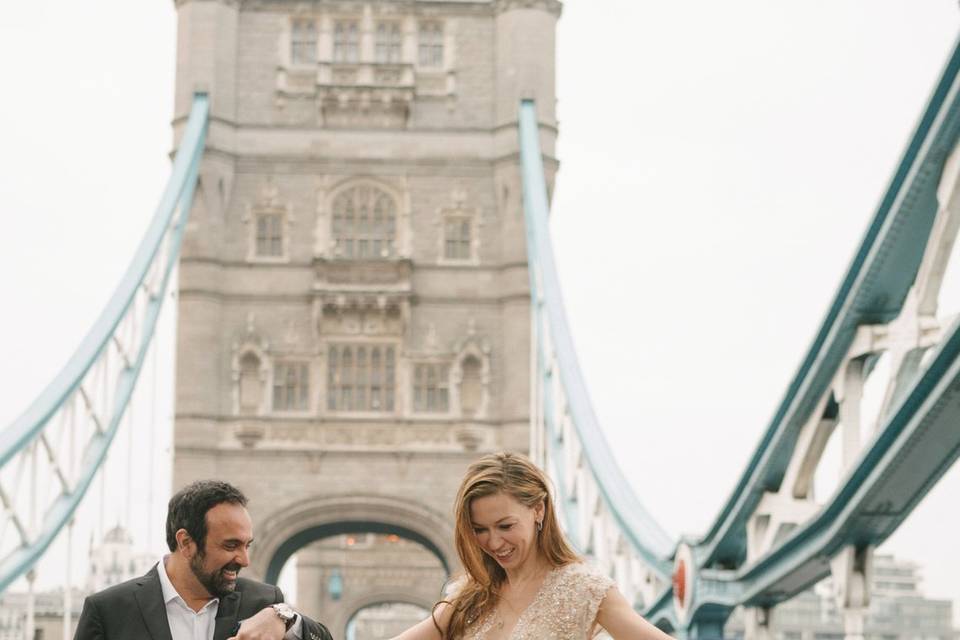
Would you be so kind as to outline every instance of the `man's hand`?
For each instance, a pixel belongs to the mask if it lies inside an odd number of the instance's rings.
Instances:
[[[241,623],[240,629],[236,636],[227,640],[282,640],[286,632],[285,624],[271,606],[262,610],[252,617],[245,620]]]

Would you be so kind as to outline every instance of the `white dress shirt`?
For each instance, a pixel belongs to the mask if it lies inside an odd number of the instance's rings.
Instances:
[[[211,598],[198,612],[191,609],[176,590],[169,578],[165,569],[165,556],[159,560],[157,568],[170,629],[173,640],[212,640],[214,635],[216,614],[218,610],[219,598]],[[302,640],[302,618],[298,614],[292,628],[285,633],[284,640]]]

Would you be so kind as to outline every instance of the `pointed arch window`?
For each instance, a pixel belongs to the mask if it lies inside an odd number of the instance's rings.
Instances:
[[[336,256],[348,259],[382,259],[395,257],[397,217],[397,208],[394,199],[387,193],[373,186],[355,186],[339,193],[333,201],[332,235],[334,242]]]
[[[259,412],[262,402],[263,391],[260,377],[261,361],[253,352],[246,352],[240,361],[239,400],[239,407],[241,415],[254,415]]]
[[[482,364],[478,358],[469,354],[462,362],[462,375],[460,385],[460,404],[461,412],[464,417],[475,417],[478,413],[483,399]]]

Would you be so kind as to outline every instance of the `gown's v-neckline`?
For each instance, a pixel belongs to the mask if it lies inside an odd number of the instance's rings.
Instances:
[[[525,621],[529,612],[538,604],[545,594],[548,584],[559,571],[560,567],[552,567],[545,575],[542,582],[530,603],[521,611],[509,633],[503,637],[503,640],[513,640],[518,630],[523,628],[522,625]],[[492,615],[486,627],[485,632],[488,633],[495,626],[496,620],[500,617],[498,608],[493,610]]]

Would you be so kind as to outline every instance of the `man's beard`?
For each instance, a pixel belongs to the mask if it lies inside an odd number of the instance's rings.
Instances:
[[[231,563],[211,572],[204,571],[203,562],[205,555],[204,553],[198,553],[190,560],[190,567],[192,572],[199,582],[201,583],[211,596],[219,598],[231,594],[236,588],[236,580],[231,581],[225,578],[224,572],[229,571],[234,571],[238,575],[241,568],[239,564]]]

